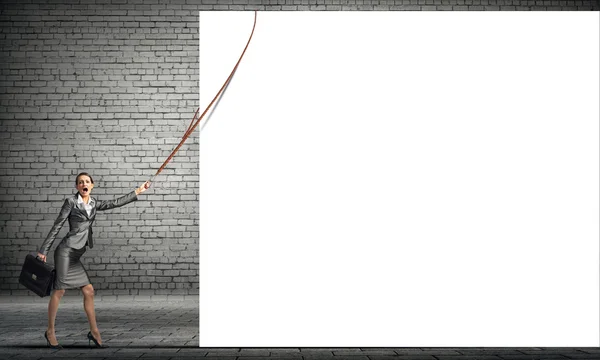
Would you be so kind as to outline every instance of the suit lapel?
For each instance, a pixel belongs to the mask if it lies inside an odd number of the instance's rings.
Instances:
[[[94,198],[90,197],[89,205],[93,206],[92,207],[90,214],[88,218],[93,219],[95,215],[96,211],[96,202]],[[87,211],[86,214],[87,216]]]

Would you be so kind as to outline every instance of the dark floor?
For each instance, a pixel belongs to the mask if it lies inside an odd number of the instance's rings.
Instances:
[[[135,298],[97,297],[96,306],[99,325],[105,344],[109,345],[109,349],[90,349],[86,337],[88,328],[80,297],[68,296],[61,303],[57,319],[57,336],[64,349],[53,350],[46,347],[43,335],[47,322],[46,313],[47,299],[28,297],[24,298],[0,297],[0,359],[177,359],[212,358],[237,360],[262,358],[355,360],[414,359],[442,360],[463,359],[499,360],[504,359],[600,359],[600,348],[198,348],[198,303],[195,297],[173,297]]]

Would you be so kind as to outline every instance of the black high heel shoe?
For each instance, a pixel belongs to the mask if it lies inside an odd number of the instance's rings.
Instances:
[[[88,344],[91,348],[91,342],[93,341],[96,347],[101,348],[108,348],[108,346],[103,344],[100,344],[94,337],[91,333],[91,330],[87,335],[88,340]]]
[[[60,344],[52,345],[49,340],[47,335],[47,331],[45,331],[44,334],[44,336],[47,341],[47,346],[53,349],[63,349],[63,348]]]

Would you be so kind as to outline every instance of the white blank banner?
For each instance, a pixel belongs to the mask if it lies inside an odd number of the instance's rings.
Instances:
[[[469,346],[599,346],[599,41],[598,12],[545,13],[457,12],[259,12],[255,36],[233,80],[200,137],[200,346],[216,347]],[[200,106],[204,109],[230,73],[248,38],[253,23],[253,12],[200,12]]]

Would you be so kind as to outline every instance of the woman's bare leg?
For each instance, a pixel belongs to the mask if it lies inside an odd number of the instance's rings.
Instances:
[[[97,326],[94,304],[94,290],[93,285],[89,284],[83,287],[82,286],[84,309],[86,313],[90,327],[90,331],[96,340],[102,345],[102,342],[99,330]]]
[[[58,344],[55,333],[55,321],[60,301],[64,294],[66,290],[53,290],[48,306],[48,321],[47,336],[52,346]]]

